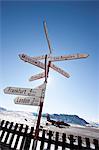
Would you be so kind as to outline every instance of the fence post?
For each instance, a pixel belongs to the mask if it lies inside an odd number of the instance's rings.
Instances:
[[[74,141],[74,136],[72,135],[71,134],[69,139],[70,141],[70,150],[73,150],[74,148],[74,143],[73,145]]]
[[[78,137],[78,148],[81,149],[82,147],[82,139],[79,135]]]
[[[33,137],[33,133],[34,127],[31,127],[31,130],[29,134],[27,135],[25,144],[23,149],[26,150],[28,150],[30,146],[31,140]]]
[[[11,137],[9,143],[9,148],[11,148],[12,143],[17,129],[18,128],[18,124],[16,123]]]
[[[4,123],[4,120],[2,120],[0,124],[0,130],[3,125]]]
[[[62,150],[65,150],[66,139],[66,135],[67,134],[63,133],[62,138]]]
[[[0,130],[2,130],[2,127],[4,123],[4,121],[3,119],[0,123]],[[0,148],[2,148],[1,142],[2,138],[0,136]]]
[[[89,138],[85,138],[86,142],[86,148],[90,148],[90,142]]]
[[[7,129],[8,123],[10,122],[6,121],[4,128]],[[1,141],[4,135],[5,131],[4,129],[1,135]]]
[[[59,132],[56,132],[55,143],[55,150],[58,150],[58,144]]]
[[[13,122],[11,122],[9,127],[8,130],[7,134],[5,138],[4,143],[6,144],[7,141],[10,133],[9,133],[13,125]]]
[[[18,133],[16,140],[14,147],[15,150],[17,147],[18,142],[20,137],[20,135]],[[19,128],[19,132],[20,134],[23,128],[23,124],[21,124]]]
[[[95,146],[95,150],[99,150],[98,140],[94,139],[93,138],[93,142]]]
[[[50,150],[51,144],[51,138],[53,134],[52,135],[52,131],[49,131],[48,135],[49,133],[48,145],[47,146],[47,150]]]
[[[26,124],[25,130],[23,134],[24,134],[23,137],[20,148],[20,150],[22,150],[25,144],[26,140],[26,136],[28,128],[28,126]]]
[[[43,130],[42,135],[41,141],[40,150],[43,150],[44,146],[45,134],[45,130]]]

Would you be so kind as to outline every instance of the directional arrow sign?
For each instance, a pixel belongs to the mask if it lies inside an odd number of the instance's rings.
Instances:
[[[20,59],[24,61],[32,64],[43,69],[45,69],[45,64],[35,59],[33,59],[33,58],[28,56],[24,54],[19,54]]]
[[[65,55],[56,57],[52,57],[51,56],[50,61],[54,62],[55,61],[71,60],[76,59],[86,58],[90,55],[86,54],[73,54],[71,55]]]
[[[45,76],[45,72],[41,72],[43,73],[40,73],[36,75],[30,77],[29,81],[32,81],[46,77]]]
[[[41,55],[43,56],[35,56],[30,58],[32,58],[36,60],[40,60],[45,59],[45,55]],[[47,55],[47,59],[48,58],[52,57],[49,55],[51,54]]]
[[[40,98],[38,97],[16,97],[14,100],[15,104],[29,105],[39,106],[40,104]]]
[[[21,95],[28,96],[41,97],[42,93],[42,90],[40,89],[34,89],[26,88],[12,87],[8,87],[4,89],[4,93],[7,94]]]
[[[60,68],[55,65],[51,63],[50,66],[50,67],[64,76],[68,78],[71,76],[66,72]]]

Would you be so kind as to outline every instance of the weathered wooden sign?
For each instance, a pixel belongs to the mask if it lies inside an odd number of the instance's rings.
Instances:
[[[42,89],[34,89],[26,88],[12,87],[8,87],[4,89],[4,93],[7,94],[21,95],[27,96],[40,97],[41,97],[42,93]]]
[[[32,58],[36,60],[40,60],[45,59],[45,55],[41,55],[43,56],[35,56],[30,58]],[[51,57],[49,53],[47,56],[47,58],[50,58]]]
[[[31,96],[33,97],[28,96],[30,97],[16,97],[14,100],[15,104],[29,105],[38,106],[40,105],[40,99],[42,98]]]
[[[90,55],[86,54],[74,54],[70,55],[65,55],[61,56],[53,57],[50,58],[50,61],[57,61],[70,60],[77,59],[86,58]]]
[[[68,78],[71,76],[66,72],[60,68],[55,65],[51,63],[50,66],[50,67],[59,73]]]
[[[24,54],[19,54],[20,59],[24,61],[32,64],[36,66],[42,68],[40,69],[45,69],[45,67],[44,63],[41,62],[35,59],[34,59],[31,57]]]
[[[30,81],[32,81],[40,79],[45,77],[45,72],[41,72],[43,73],[40,73],[30,77],[29,80]]]
[[[37,122],[36,127],[35,134],[35,138],[34,142],[37,142],[39,132],[39,128],[41,116],[43,105],[45,94],[46,87],[48,75],[49,75],[49,68],[51,68],[62,75],[68,78],[71,76],[66,72],[60,68],[53,64],[53,62],[57,61],[72,60],[77,59],[86,58],[90,55],[86,54],[78,54],[65,55],[53,57],[52,54],[52,50],[50,42],[48,35],[47,24],[46,26],[46,21],[43,22],[44,28],[44,30],[47,42],[48,43],[49,53],[48,55],[37,56],[31,57],[25,54],[19,54],[20,59],[31,64],[36,66],[44,70],[45,72],[40,73],[32,76],[30,77],[29,81],[32,81],[46,77],[44,83],[39,86],[34,88],[34,89],[27,88],[13,87],[8,87],[4,89],[4,93],[8,94],[21,95],[20,97],[16,97],[14,100],[15,104],[29,105],[40,106],[40,108]],[[38,60],[43,60],[41,59],[45,59],[45,63],[44,63]],[[36,149],[35,144],[36,146],[36,143],[32,144],[34,145],[33,149]]]

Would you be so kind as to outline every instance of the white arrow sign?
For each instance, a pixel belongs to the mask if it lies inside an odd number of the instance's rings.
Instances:
[[[45,72],[41,72],[43,73],[40,73],[36,75],[30,77],[29,81],[32,81],[46,77],[45,76]]]
[[[33,58],[23,54],[20,54],[19,57],[23,60],[30,63],[43,69],[45,69],[45,64],[41,62],[34,59]],[[68,78],[71,76],[66,72],[60,68],[55,65],[51,63],[50,66],[50,67],[64,76]],[[58,57],[50,57],[51,62],[52,61],[56,61],[61,60],[61,59],[66,60],[65,55],[64,57],[62,56]],[[89,57],[84,55],[87,55],[85,54],[78,54],[80,55],[76,54],[74,57],[74,55],[71,55],[71,58],[69,54],[68,59],[71,59],[69,58],[74,59],[75,56],[75,58],[75,60],[78,55],[80,59],[83,55],[83,57]]]
[[[40,104],[40,98],[38,97],[16,97],[14,100],[15,104],[29,105],[39,106]]]
[[[71,76],[66,72],[60,68],[55,65],[51,63],[50,66],[50,67],[64,76],[68,78]]]
[[[45,59],[45,55],[41,55],[43,56],[35,56],[30,58],[32,58],[36,60],[40,60]],[[51,54],[47,55],[47,59],[48,58],[52,57],[49,55]]]
[[[7,94],[21,95],[28,96],[41,97],[42,93],[42,90],[40,89],[34,89],[26,88],[12,87],[8,87],[4,89],[4,93]]]
[[[50,58],[51,61],[57,61],[70,60],[77,59],[86,58],[90,55],[86,54],[74,54],[70,55],[65,55],[61,56],[53,57]]]
[[[24,61],[32,64],[43,69],[45,69],[45,64],[35,59],[33,59],[33,58],[28,56],[24,54],[19,54],[20,59]]]

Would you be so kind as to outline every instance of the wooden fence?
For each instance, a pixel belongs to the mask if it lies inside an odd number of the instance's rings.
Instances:
[[[61,137],[59,132],[47,131],[43,129],[41,130],[40,130],[38,139],[37,144],[37,146],[35,150],[71,150],[99,150],[98,140],[97,139],[93,139],[90,143],[90,139],[86,137],[84,140],[81,136],[76,137],[73,135],[68,135],[68,136],[64,133],[61,134]],[[15,122],[10,122],[2,120],[0,124],[0,150],[34,150],[33,146],[34,140],[35,142],[33,133],[34,129],[32,126],[31,128],[28,126],[23,124],[13,123]]]

